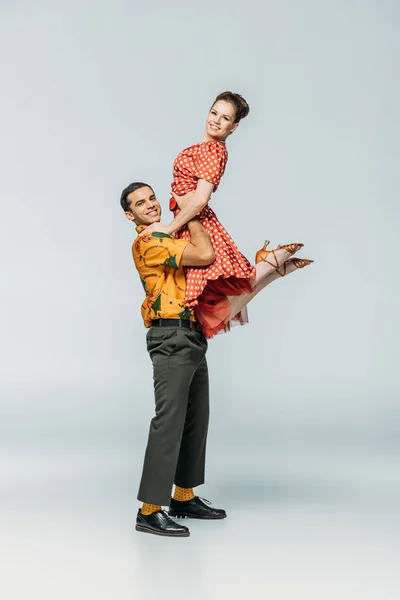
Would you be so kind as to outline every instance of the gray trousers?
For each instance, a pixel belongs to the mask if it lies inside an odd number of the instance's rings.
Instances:
[[[209,392],[208,371],[206,359],[207,341],[203,334],[192,329],[177,327],[151,327],[147,334],[147,348],[152,359],[155,399],[155,415],[151,422],[138,496],[139,501],[164,506],[169,506],[173,483],[183,488],[192,488],[204,483],[205,457],[209,415]]]

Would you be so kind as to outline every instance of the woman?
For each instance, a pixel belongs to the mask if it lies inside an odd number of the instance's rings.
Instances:
[[[174,212],[174,220],[168,225],[156,223],[147,228],[143,233],[159,231],[185,239],[190,240],[189,231],[183,226],[198,213],[201,221],[210,236],[216,256],[215,262],[207,267],[187,268],[186,273],[187,290],[186,295],[186,303],[189,309],[194,309],[197,319],[202,326],[205,335],[209,338],[221,331],[228,331],[234,322],[244,324],[247,320],[246,304],[255,295],[273,279],[310,263],[311,261],[288,259],[303,246],[299,243],[278,246],[275,250],[267,251],[265,245],[263,250],[258,253],[256,266],[252,266],[240,252],[231,237],[218,220],[214,212],[208,205],[212,193],[216,191],[226,166],[228,155],[225,144],[227,139],[237,128],[241,119],[245,118],[249,112],[248,104],[239,94],[225,92],[216,97],[207,118],[205,135],[202,142],[183,150],[174,161],[172,190],[174,198],[170,202],[170,207]],[[185,201],[180,202],[180,197],[192,193]],[[276,271],[284,264],[285,272]],[[181,206],[181,210],[177,205],[176,199]]]

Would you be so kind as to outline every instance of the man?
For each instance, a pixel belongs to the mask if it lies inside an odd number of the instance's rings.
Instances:
[[[205,455],[209,413],[209,389],[206,356],[207,342],[192,312],[184,304],[186,285],[184,267],[210,265],[215,259],[214,251],[207,233],[196,217],[188,223],[191,241],[180,240],[161,232],[154,232],[149,235],[139,235],[148,226],[161,220],[161,208],[152,188],[145,183],[135,182],[124,189],[121,196],[121,205],[127,218],[135,223],[138,236],[132,247],[134,261],[146,293],[141,309],[144,324],[149,330],[147,334],[147,348],[152,359],[155,399],[155,415],[151,422],[138,498],[143,504],[137,515],[136,530],[155,534],[173,536],[189,536],[189,529],[176,523],[170,516],[206,519],[220,519],[226,517],[226,511],[212,507],[193,494],[193,488],[204,483]],[[169,505],[169,515],[161,507]],[[172,499],[171,492],[175,482],[175,492]]]

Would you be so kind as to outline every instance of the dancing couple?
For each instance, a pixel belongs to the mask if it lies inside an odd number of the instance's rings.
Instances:
[[[227,516],[224,510],[215,508],[194,493],[192,489],[204,483],[205,456],[209,411],[207,358],[207,340],[219,333],[229,331],[233,324],[247,323],[247,303],[272,282],[310,264],[312,260],[293,257],[304,244],[290,243],[268,250],[268,241],[256,254],[255,266],[251,264],[241,253],[209,205],[211,196],[217,189],[225,169],[228,157],[226,142],[249,112],[248,104],[239,94],[225,92],[216,97],[207,117],[203,141],[182,151],[175,160],[170,205],[174,218],[167,226],[161,223],[161,207],[151,186],[141,182],[132,183],[122,191],[121,204],[127,218],[135,223],[138,235],[132,247],[133,258],[146,294],[141,310],[147,332],[147,348],[153,364],[155,403],[155,415],[151,422],[138,497],[143,504],[137,513],[136,530],[161,535],[184,537],[189,536],[189,529],[175,522],[171,517],[183,517],[203,519],[220,519]],[[171,499],[173,483],[176,491]]]

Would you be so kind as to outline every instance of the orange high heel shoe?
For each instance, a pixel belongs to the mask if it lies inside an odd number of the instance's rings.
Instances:
[[[262,249],[257,252],[255,259],[256,264],[263,261],[267,263],[276,268],[278,268],[279,264],[277,259],[275,255],[275,251],[281,249],[285,250],[291,254],[293,254],[302,248],[304,244],[300,243],[295,243],[283,245],[278,245],[277,249],[271,250],[266,249],[270,242],[266,240]],[[276,263],[274,264],[268,260],[270,254]]]
[[[309,259],[291,258],[278,268],[276,270],[279,275],[283,277],[287,274],[287,265],[294,264],[297,269],[301,269],[313,263],[314,261]],[[280,271],[283,270],[283,273]]]
[[[266,250],[266,249],[270,242],[269,240],[266,240],[262,249],[259,250],[256,254],[255,258],[255,262],[256,264],[264,260],[268,255],[270,251]]]

